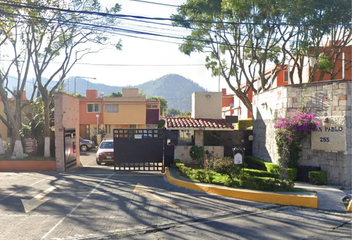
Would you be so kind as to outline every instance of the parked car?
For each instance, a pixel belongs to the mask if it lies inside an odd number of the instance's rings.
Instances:
[[[96,147],[94,142],[90,140],[86,139],[82,139],[84,138],[80,137],[80,150],[83,151],[89,151],[91,149]]]
[[[96,155],[96,162],[98,165],[102,165],[102,163],[108,163],[106,162],[112,163],[114,160],[114,143],[112,139],[104,139],[99,146]]]

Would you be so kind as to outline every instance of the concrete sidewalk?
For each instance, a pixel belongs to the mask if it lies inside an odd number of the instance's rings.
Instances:
[[[295,187],[305,189],[311,192],[273,192],[283,194],[302,195],[316,195],[318,199],[318,209],[322,210],[340,212],[348,212],[342,200],[346,195],[351,197],[352,191],[351,189],[345,190],[341,190],[341,186],[323,185],[313,185],[309,183],[301,182],[295,182]],[[176,179],[188,182],[198,183],[198,182],[182,177],[178,173],[174,168],[169,168],[171,176]]]
[[[351,197],[352,191],[351,189],[343,190],[342,190],[341,186],[325,185],[313,185],[309,183],[301,182],[295,182],[295,187],[305,189],[309,191],[315,191],[318,198],[318,209],[330,211],[337,211],[341,212],[343,211],[347,211],[344,204],[342,200],[344,197],[349,196]]]

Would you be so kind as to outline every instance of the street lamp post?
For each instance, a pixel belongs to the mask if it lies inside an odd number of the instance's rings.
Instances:
[[[91,79],[95,80],[98,78],[92,77],[88,77],[80,76],[76,76],[74,79],[74,93],[76,96],[76,79],[78,78],[82,78],[86,80],[87,79]],[[89,81],[87,81],[87,89],[89,85]]]

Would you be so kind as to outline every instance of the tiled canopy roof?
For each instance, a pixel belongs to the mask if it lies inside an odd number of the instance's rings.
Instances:
[[[179,118],[166,118],[166,125],[167,129],[176,128],[206,128],[225,129],[233,129],[234,127],[224,119],[214,119],[194,118],[181,117]]]

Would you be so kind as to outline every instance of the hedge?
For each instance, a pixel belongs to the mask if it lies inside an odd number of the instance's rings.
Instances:
[[[309,171],[308,175],[311,183],[318,185],[322,185],[327,183],[327,172],[325,171]]]
[[[278,164],[267,162],[265,162],[265,166],[266,166],[268,172],[278,174],[280,174],[280,168]],[[295,168],[287,168],[287,176],[289,180],[294,181],[297,179],[297,169]]]
[[[262,170],[266,171],[267,169],[264,161],[260,159],[250,156],[246,156],[245,158],[245,162],[247,166],[247,168],[254,169]]]
[[[255,190],[272,191],[289,191],[293,189],[294,185],[292,181],[287,181],[274,178],[260,177],[243,176],[239,181],[240,187],[243,188],[251,189]]]
[[[254,169],[248,169],[246,168],[242,170],[244,174],[248,174],[249,176],[264,177],[275,178],[279,178],[279,174],[275,173],[273,173],[266,171]]]
[[[297,168],[288,168],[286,169],[287,171],[287,178],[292,181],[295,181],[297,178]]]
[[[238,123],[236,125],[236,130],[252,130],[253,128],[253,122],[252,118],[247,118],[249,119],[244,119],[238,120]]]
[[[248,169],[243,170],[248,173],[233,181],[223,183],[227,186],[231,186],[256,190],[277,191],[290,191],[294,186],[293,181],[286,181],[275,178],[278,174],[270,173],[265,171]],[[196,179],[201,182],[211,183],[213,182],[214,174],[212,171],[194,170],[177,161],[176,161],[175,165],[176,165],[178,172],[183,176],[190,178],[194,177]],[[255,175],[257,174],[265,176],[267,175],[273,177],[259,177]]]
[[[275,173],[279,174],[280,170],[279,165],[274,163],[269,162],[265,162],[265,165],[268,172]]]

